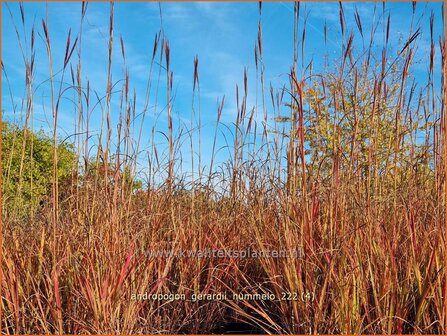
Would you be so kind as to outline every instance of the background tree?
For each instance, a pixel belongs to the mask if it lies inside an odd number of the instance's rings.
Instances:
[[[2,186],[3,202],[2,206],[5,216],[9,213],[19,216],[33,215],[39,206],[44,200],[47,194],[50,194],[52,178],[53,150],[53,139],[42,130],[35,132],[20,127],[11,123],[3,122],[2,135],[2,162],[3,182]],[[61,142],[57,146],[58,158],[58,166],[57,173],[60,180],[70,178],[74,165],[77,164],[74,148],[72,144]]]
[[[375,69],[366,63],[350,67],[348,71],[338,70],[338,75],[329,72],[318,77],[306,91],[306,98],[308,105],[306,116],[306,152],[309,162],[308,168],[316,170],[323,179],[332,175],[335,162],[341,172],[349,178],[357,178],[360,183],[377,180],[381,183],[394,182],[402,182],[412,176],[408,173],[415,169],[424,169],[428,175],[433,158],[428,149],[432,140],[429,134],[431,127],[430,118],[422,112],[423,105],[411,101],[416,99],[418,89],[414,83],[406,84],[413,78],[406,78],[405,63],[403,59],[391,65],[386,73],[381,73],[379,66]],[[406,85],[413,96],[402,96],[401,85]]]

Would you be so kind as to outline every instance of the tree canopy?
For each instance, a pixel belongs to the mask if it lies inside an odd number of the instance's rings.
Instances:
[[[3,205],[3,211],[12,212],[22,216],[28,214],[33,213],[46,195],[51,193],[51,188],[53,173],[53,150],[54,148],[53,139],[42,130],[35,132],[18,126],[8,122],[3,122],[2,129],[2,167],[3,181],[2,185]],[[68,143],[59,142],[57,146],[58,159],[57,174],[58,178],[62,179],[70,176],[76,162],[76,156],[73,145]]]

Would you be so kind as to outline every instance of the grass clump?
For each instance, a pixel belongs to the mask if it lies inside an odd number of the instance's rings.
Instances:
[[[441,38],[436,48],[431,15],[431,50],[426,84],[418,87],[412,69],[420,28],[411,27],[407,38],[395,53],[389,44],[389,20],[382,9],[383,47],[379,53],[373,47],[374,33],[368,41],[359,13],[355,11],[355,30],[348,34],[343,3],[339,5],[342,48],[339,57],[316,72],[311,61],[305,65],[306,15],[302,26],[299,2],[294,5],[294,57],[286,82],[279,90],[270,89],[271,102],[265,93],[262,35],[261,4],[258,37],[255,48],[256,78],[261,89],[261,108],[247,106],[248,76],[245,69],[242,88],[236,87],[237,111],[233,125],[225,125],[222,120],[225,98],[218,102],[211,158],[208,167],[200,155],[202,143],[200,111],[199,58],[194,58],[192,115],[190,127],[176,125],[173,115],[173,76],[169,43],[162,30],[156,34],[150,64],[147,92],[142,112],[136,108],[136,94],[132,98],[124,41],[120,39],[123,73],[121,81],[112,82],[115,5],[111,4],[108,38],[107,86],[102,98],[93,94],[81,68],[82,28],[88,5],[82,4],[79,34],[74,39],[68,34],[60,83],[54,79],[52,60],[54,51],[47,20],[43,21],[41,33],[48,59],[53,121],[52,138],[30,131],[33,101],[33,71],[26,72],[25,127],[19,128],[3,122],[2,191],[2,332],[6,334],[61,333],[206,333],[222,331],[228,323],[258,333],[380,334],[408,333],[445,334],[445,195],[446,149],[445,86],[435,89],[435,78],[444,76],[445,40]],[[140,149],[144,125],[134,116],[148,114],[152,82],[159,82],[166,77],[165,91],[167,124],[163,132],[167,145],[159,145],[155,140],[158,129],[154,120],[150,148]],[[70,144],[57,138],[59,103],[68,91],[72,92],[76,120]],[[244,257],[231,255],[230,251],[299,251],[299,257]],[[102,108],[101,127],[94,141],[89,117],[98,105]],[[185,295],[186,300],[134,300],[135,293],[153,295]],[[191,300],[192,294],[226,293],[229,300]],[[238,294],[274,296],[273,300],[232,300]],[[206,257],[181,257],[188,251],[221,251]],[[27,70],[34,68],[33,43],[29,53],[23,53]],[[217,162],[216,154],[222,147],[231,151],[226,162]],[[183,143],[189,144],[191,160],[185,170]],[[147,177],[144,181],[138,169],[141,156],[145,158]],[[225,133],[227,143],[220,148],[217,139],[219,132]],[[111,110],[112,97],[119,96],[119,110]],[[441,69],[435,69],[434,54],[442,58]],[[159,65],[158,77],[153,73],[153,65]],[[161,250],[162,256],[148,253]],[[20,5],[24,27],[24,7]]]

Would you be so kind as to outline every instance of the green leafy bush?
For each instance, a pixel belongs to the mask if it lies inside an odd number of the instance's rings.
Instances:
[[[51,188],[53,177],[53,150],[54,148],[53,139],[42,130],[35,132],[7,122],[3,122],[2,129],[2,178],[3,208],[4,212],[22,216],[33,214],[45,198],[51,195]],[[71,175],[73,168],[76,163],[76,157],[73,145],[61,142],[58,145],[57,151],[58,155],[57,175],[59,180],[67,178]]]

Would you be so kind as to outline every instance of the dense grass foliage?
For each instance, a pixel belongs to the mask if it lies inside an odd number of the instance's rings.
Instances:
[[[200,143],[199,92],[199,61],[194,60],[191,128],[178,133],[172,113],[172,79],[169,42],[161,30],[155,38],[148,83],[166,76],[166,86],[157,89],[166,91],[166,153],[154,143],[146,152],[139,147],[143,131],[154,137],[156,124],[150,131],[135,123],[135,115],[149,113],[147,99],[143,111],[137,111],[126,66],[124,40],[120,49],[124,69],[122,81],[112,82],[110,55],[107,68],[108,84],[101,101],[103,124],[95,143],[88,119],[96,98],[82,72],[81,35],[68,36],[66,46],[52,45],[45,19],[39,29],[32,27],[31,40],[39,30],[48,54],[48,82],[54,131],[51,138],[32,132],[33,75],[35,43],[25,55],[27,93],[23,103],[24,126],[19,129],[3,122],[2,193],[2,334],[60,333],[73,334],[102,333],[206,333],[225,330],[226,323],[250,325],[252,331],[270,333],[385,333],[446,333],[445,152],[446,125],[444,91],[445,40],[431,35],[431,49],[427,64],[427,82],[418,84],[411,68],[421,28],[412,26],[398,49],[391,51],[388,33],[383,36],[383,49],[378,53],[373,47],[374,34],[369,38],[356,11],[354,28],[347,31],[342,3],[339,9],[343,48],[335,60],[316,73],[311,63],[303,65],[306,24],[302,25],[300,5],[295,3],[295,55],[291,57],[291,69],[282,89],[265,89],[262,43],[262,7],[260,3],[259,36],[254,50],[261,108],[247,106],[247,73],[242,88],[238,88],[237,115],[233,125],[223,125],[221,118],[225,102],[222,98],[216,111],[215,132],[211,162],[201,162]],[[300,257],[241,258],[228,255],[181,258],[178,253],[203,250],[248,251],[303,251]],[[69,141],[62,143],[57,132],[60,99],[69,91],[77,121]],[[191,294],[224,293],[230,298],[235,294],[276,296],[274,300],[191,300]],[[216,161],[218,132],[227,132],[227,147],[233,152],[225,163]],[[186,300],[133,300],[133,294],[185,294]],[[62,81],[54,80],[52,64],[53,47],[66,49],[63,68],[56,70]],[[137,163],[142,156],[147,160],[148,181],[138,182]],[[110,9],[109,52],[112,56],[115,16],[113,2]],[[181,142],[191,146],[190,169],[183,165]],[[111,110],[111,95],[120,95],[121,110]],[[144,254],[149,250],[177,252],[163,257]],[[383,16],[379,24],[389,31],[390,20]],[[441,59],[441,69],[435,69],[434,55]],[[81,28],[88,5],[82,4]],[[151,70],[159,62],[161,72]],[[363,45],[352,42],[360,37]]]

